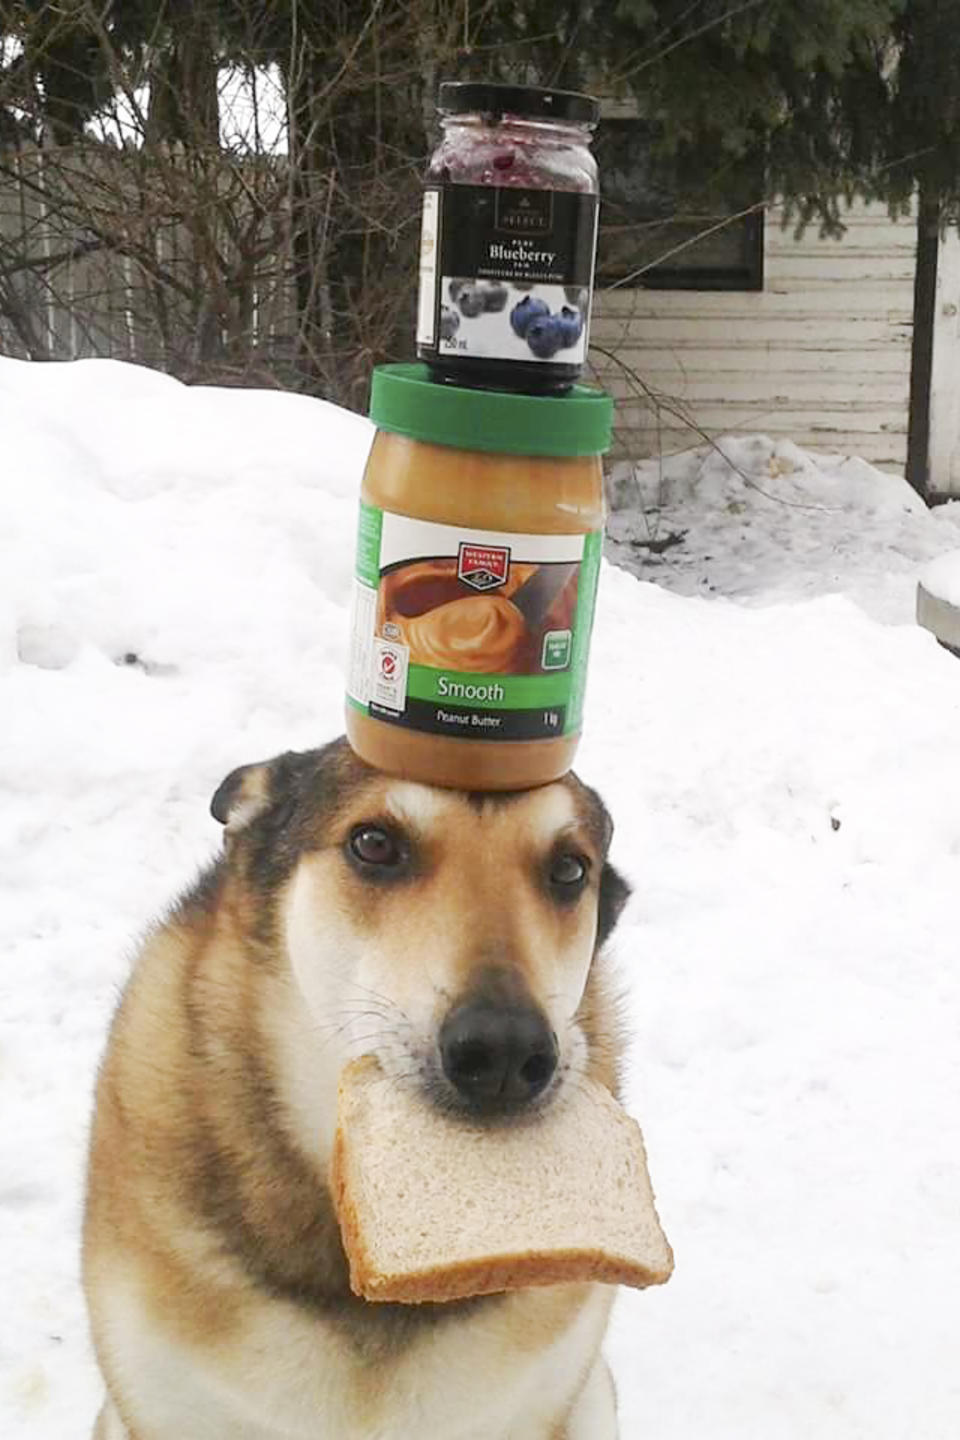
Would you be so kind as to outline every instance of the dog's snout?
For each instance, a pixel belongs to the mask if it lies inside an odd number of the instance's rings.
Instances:
[[[515,1110],[536,1098],[548,1085],[556,1069],[558,1058],[557,1041],[540,1012],[532,1007],[506,1006],[480,1002],[471,1002],[454,1009],[441,1027],[439,1043],[443,1072],[460,1096],[475,1109],[489,1112]]]

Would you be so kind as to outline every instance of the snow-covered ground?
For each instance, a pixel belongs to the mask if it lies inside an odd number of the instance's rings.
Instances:
[[[960,550],[954,550],[938,556],[921,572],[920,581],[927,591],[953,608],[960,610]]]
[[[635,1034],[628,1101],[644,1127],[662,1219],[677,1254],[677,1272],[664,1290],[621,1295],[608,1347],[621,1389],[623,1440],[953,1440],[960,1430],[957,1306],[960,1278],[960,972],[956,939],[960,870],[960,664],[912,622],[916,571],[960,542],[954,506],[931,516],[902,484],[854,460],[816,458],[760,439],[722,442],[746,480],[708,452],[671,462],[666,478],[644,466],[640,482],[660,513],[613,518],[614,554],[640,561],[654,585],[605,567],[579,772],[607,796],[618,824],[613,855],[636,889],[615,941]],[[86,1434],[99,1398],[77,1281],[78,1224],[91,1085],[105,1029],[137,932],[220,841],[208,797],[233,764],[337,734],[357,485],[369,434],[366,422],[302,397],[186,388],[161,375],[105,362],[35,367],[0,359],[0,1432],[5,1440],[73,1440]],[[634,542],[686,529],[686,540],[655,558]]]
[[[918,569],[960,542],[960,503],[953,502],[930,511],[901,478],[881,472],[860,458],[807,452],[788,442],[775,443],[763,436],[725,437],[713,449],[705,447],[633,468],[621,461],[613,467],[613,499],[632,503],[612,513],[608,527],[610,556],[650,580],[682,595],[724,596],[750,604],[766,605],[834,594],[847,595],[876,619],[903,623],[913,616]]]

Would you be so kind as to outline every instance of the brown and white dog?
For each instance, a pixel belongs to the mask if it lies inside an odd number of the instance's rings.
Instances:
[[[615,1440],[615,1393],[600,1350],[614,1292],[610,1287],[570,1285],[443,1305],[372,1305],[352,1296],[327,1182],[340,1070],[350,1057],[373,1052],[393,1083],[417,1087],[424,1101],[502,1124],[526,1105],[542,1104],[585,1072],[615,1091],[621,1039],[600,952],[628,892],[606,859],[612,826],[600,799],[573,776],[541,789],[497,796],[445,791],[389,778],[362,764],[342,742],[237,770],[220,785],[210,808],[226,828],[224,854],[148,935],[115,1016],[97,1087],[84,1230],[84,1280],[94,1340],[108,1395],[93,1435],[101,1440]]]

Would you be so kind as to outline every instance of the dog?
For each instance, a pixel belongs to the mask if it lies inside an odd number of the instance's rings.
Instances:
[[[423,1101],[491,1125],[504,1124],[588,1074],[616,1093],[623,1040],[602,948],[630,892],[606,858],[613,826],[599,797],[573,775],[537,790],[489,795],[443,790],[389,777],[359,761],[343,739],[319,748],[232,771],[213,796],[211,812],[225,827],[223,853],[146,937],[118,1006],[97,1081],[83,1231],[83,1280],[95,1350],[107,1390],[94,1440],[616,1440],[616,1394],[600,1349],[615,1291],[606,1285],[563,1285],[445,1304],[371,1304],[352,1295],[328,1185],[339,1074],[350,1058],[373,1053],[390,1083],[415,1086]]]

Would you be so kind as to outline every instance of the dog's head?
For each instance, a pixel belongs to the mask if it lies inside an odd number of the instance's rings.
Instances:
[[[210,809],[226,828],[228,870],[238,878],[265,953],[282,956],[316,1027],[318,1043],[334,1046],[342,1060],[367,1051],[377,1056],[388,1075],[414,1081],[440,1106],[478,1115],[512,1114],[560,1088],[566,1079],[590,1070],[612,1085],[617,1044],[594,962],[628,895],[628,887],[606,860],[613,825],[599,797],[572,775],[540,789],[496,795],[444,790],[391,778],[367,766],[341,740],[322,748],[235,770],[218,789]]]

